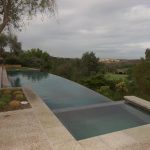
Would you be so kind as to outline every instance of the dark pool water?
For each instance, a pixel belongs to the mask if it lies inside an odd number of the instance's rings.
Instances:
[[[9,76],[12,86],[29,86],[33,88],[42,98],[49,108],[51,108],[60,120],[77,140],[79,140],[91,137],[108,133],[147,124],[150,123],[150,113],[142,111],[126,104],[123,102],[113,102],[109,99],[87,88],[76,83],[60,77],[50,74],[37,71],[31,71],[8,71]]]

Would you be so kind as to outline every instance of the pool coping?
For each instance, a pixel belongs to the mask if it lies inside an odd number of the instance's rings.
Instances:
[[[105,150],[109,150],[124,149],[128,148],[128,150],[132,150],[135,148],[139,148],[139,150],[146,150],[150,145],[150,124],[145,125],[132,128],[119,131],[106,134],[93,137],[90,138],[77,141],[65,127],[59,120],[56,116],[52,111],[37,94],[33,91],[31,87],[23,87],[24,94],[25,94],[33,109],[35,115],[39,121],[42,127],[44,132],[46,133],[53,150],[101,150],[99,149]]]
[[[10,82],[9,82],[7,74],[6,69],[3,65],[2,68],[1,73],[2,71],[1,76],[1,87],[4,88],[10,87]]]
[[[134,105],[142,108],[145,109],[150,112],[150,102],[143,99],[139,98],[135,96],[124,96],[124,98],[126,102]]]

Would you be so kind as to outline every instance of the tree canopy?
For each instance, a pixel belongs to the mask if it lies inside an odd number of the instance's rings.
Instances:
[[[17,36],[16,35],[12,35],[12,34],[7,35],[3,33],[1,34],[0,35],[0,55],[3,56],[5,51],[5,47],[7,47],[7,45],[10,49],[10,53],[15,55],[19,55],[22,51],[22,45],[20,41],[19,43]]]
[[[135,79],[140,92],[143,94],[143,93],[149,95],[150,93],[149,94],[150,90],[150,63],[149,61],[141,60],[141,62],[135,67],[134,72],[134,77]]]
[[[8,43],[8,39],[6,35],[5,34],[1,34],[0,37],[0,55],[2,55],[4,51],[4,49],[7,45]]]
[[[16,35],[9,35],[8,38],[10,50],[10,52],[16,54],[14,55],[19,55],[20,54],[22,50],[22,46],[21,42],[18,42],[18,39]]]
[[[21,28],[21,24],[25,16],[31,16],[35,15],[40,12],[40,13],[44,13],[49,12],[50,14],[54,14],[56,5],[55,0],[0,0],[0,33],[4,30],[6,26],[10,26],[9,25],[19,29],[20,26]]]
[[[82,61],[84,72],[85,70],[85,75],[90,75],[88,74],[96,73],[98,71],[99,61],[98,63],[99,59],[100,58],[97,58],[93,52],[87,52],[83,54],[82,57],[81,61]]]
[[[28,66],[32,67],[39,68],[42,70],[49,70],[51,67],[51,62],[50,64],[51,59],[50,55],[46,52],[41,51],[43,50],[37,49],[32,49],[27,51],[26,51],[20,55],[21,61],[24,66]]]
[[[146,60],[150,60],[150,49],[148,49],[150,48],[146,49],[145,54],[145,58]]]

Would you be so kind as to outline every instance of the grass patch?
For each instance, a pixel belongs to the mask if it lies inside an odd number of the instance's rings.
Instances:
[[[109,80],[126,80],[128,76],[129,75],[120,74],[106,73],[105,76],[106,79]]]

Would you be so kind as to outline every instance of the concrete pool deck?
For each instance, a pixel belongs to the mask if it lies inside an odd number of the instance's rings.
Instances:
[[[10,87],[10,82],[9,82],[7,74],[6,69],[5,67],[2,67],[1,72],[1,86],[4,88]]]
[[[30,88],[24,87],[23,90],[32,107],[28,109],[24,110],[20,110],[0,113],[0,149],[3,150],[150,150],[150,124],[116,132],[111,133],[82,140],[77,141],[57,118],[54,114],[37,94]]]
[[[23,110],[19,110],[15,111],[5,112],[0,113],[0,150],[52,150],[50,144],[46,135],[43,131],[42,127],[41,127],[39,122],[35,116],[33,110],[34,109],[27,109]]]
[[[35,111],[35,113],[39,119],[47,135],[52,147],[52,149],[57,150],[109,150],[118,150],[122,149],[133,150],[148,150],[150,146],[150,124],[138,127],[120,131],[103,135],[83,140],[77,142],[74,138],[64,126],[57,118],[55,115],[42,100],[37,94],[32,91],[32,89],[27,88],[23,88],[26,95],[32,106]]]

